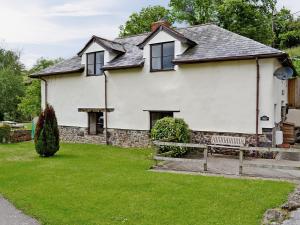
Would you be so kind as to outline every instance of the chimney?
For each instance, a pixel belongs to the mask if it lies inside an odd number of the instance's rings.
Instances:
[[[172,25],[166,20],[161,20],[156,22],[155,22],[151,24],[151,30],[152,32],[156,30],[160,25],[161,27],[161,25],[166,27],[170,27]]]

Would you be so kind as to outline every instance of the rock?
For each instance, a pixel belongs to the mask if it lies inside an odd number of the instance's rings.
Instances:
[[[300,208],[300,189],[298,186],[297,188],[294,192],[289,195],[288,202],[281,206],[283,207],[280,208],[285,209],[289,211],[293,211],[299,208]]]
[[[262,225],[278,225],[282,223],[284,221],[288,214],[286,211],[279,209],[268,209],[264,215],[263,220],[263,221]]]
[[[300,202],[292,201],[294,200],[289,200],[288,202],[281,206],[283,207],[280,208],[285,209],[289,211],[292,211],[297,209],[300,208]]]

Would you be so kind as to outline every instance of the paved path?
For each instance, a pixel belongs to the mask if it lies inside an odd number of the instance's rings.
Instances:
[[[238,176],[239,161],[238,158],[219,156],[215,155],[213,156],[209,156],[208,161],[208,172],[204,172],[210,174],[214,174],[234,176]],[[271,169],[269,168],[253,168],[243,167],[243,175],[246,176],[266,178],[281,179],[287,179],[291,180],[300,181],[300,171],[294,170]],[[198,172],[203,173],[204,171],[202,162],[165,162],[156,166],[156,170],[166,170],[179,171]],[[265,164],[271,164],[284,165],[299,166],[299,161],[277,160],[248,158],[243,162],[254,162],[258,164],[262,163]]]
[[[25,215],[19,210],[17,209],[10,203],[5,199],[0,196],[0,225],[40,225],[36,220],[29,217]]]
[[[300,209],[297,210],[291,213],[291,217],[290,219],[283,222],[282,225],[300,225]]]

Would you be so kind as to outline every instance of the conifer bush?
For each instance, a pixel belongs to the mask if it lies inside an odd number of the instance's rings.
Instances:
[[[190,140],[190,131],[188,126],[183,119],[169,117],[165,117],[157,121],[151,131],[151,136],[153,140],[156,140],[165,142],[169,142],[188,143]],[[158,153],[162,155],[176,157],[181,157],[185,155],[187,153],[188,149],[184,147],[162,146],[158,148]]]
[[[48,105],[47,105],[45,109],[40,115],[36,126],[35,137],[34,142],[35,140],[35,147],[36,151],[40,156],[45,157],[50,157],[54,155],[59,149],[60,148],[59,143],[59,133],[57,121],[56,117],[55,112],[52,106]]]

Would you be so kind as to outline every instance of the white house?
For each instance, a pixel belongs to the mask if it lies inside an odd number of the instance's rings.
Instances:
[[[118,39],[111,41],[94,35],[76,56],[30,76],[42,79],[42,106],[47,102],[55,108],[60,129],[62,140],[73,142],[96,143],[106,143],[125,146],[147,146],[149,142],[149,131],[157,119],[167,116],[182,118],[186,121],[193,132],[192,142],[209,142],[209,137],[213,134],[221,134],[240,136],[246,136],[248,144],[271,145],[274,141],[274,131],[278,128],[284,117],[287,100],[288,82],[277,79],[273,74],[277,68],[291,64],[286,53],[210,24],[174,29],[166,21],[160,21],[152,25],[152,32]]]

